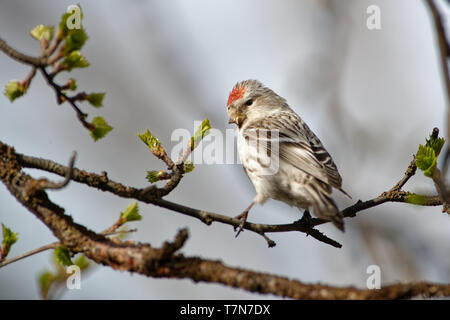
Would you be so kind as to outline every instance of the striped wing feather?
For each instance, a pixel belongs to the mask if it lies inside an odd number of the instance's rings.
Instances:
[[[271,116],[265,118],[248,124],[245,128],[247,132],[260,129],[267,130],[279,130],[279,145],[278,150],[280,158],[298,169],[303,171],[323,182],[342,191],[341,187],[342,183],[342,179],[338,172],[337,168],[331,157],[315,134],[309,128],[295,113],[282,113],[281,115]]]

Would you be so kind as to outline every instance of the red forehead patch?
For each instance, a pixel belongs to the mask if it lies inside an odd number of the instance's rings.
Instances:
[[[227,106],[229,106],[229,105],[243,96],[245,92],[245,88],[244,86],[240,87],[241,86],[235,86],[231,92],[228,99]]]

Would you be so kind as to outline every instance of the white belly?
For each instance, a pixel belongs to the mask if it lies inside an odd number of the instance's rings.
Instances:
[[[257,146],[248,142],[239,129],[237,146],[240,160],[244,168],[256,191],[256,196],[254,200],[256,203],[263,204],[268,198],[272,198],[300,208],[305,209],[309,207],[310,201],[308,196],[303,190],[301,182],[306,174],[287,163],[279,159],[275,159],[279,163],[271,168],[267,166],[267,161],[261,161],[261,148],[259,151]]]

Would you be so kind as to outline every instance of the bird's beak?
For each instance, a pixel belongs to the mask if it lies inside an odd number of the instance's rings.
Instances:
[[[235,123],[238,127],[241,127],[242,124],[245,119],[245,115],[239,112],[240,111],[233,107],[231,107],[228,112],[229,116],[229,124]]]
[[[228,124],[236,123],[237,113],[237,111],[235,107],[231,106],[230,107],[228,110],[229,120]]]

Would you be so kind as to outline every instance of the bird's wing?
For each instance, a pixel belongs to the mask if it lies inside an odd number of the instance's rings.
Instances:
[[[325,183],[341,190],[342,180],[330,155],[325,149],[320,141],[296,113],[287,112],[274,116],[269,116],[248,124],[245,129],[248,135],[253,129],[256,133],[259,130],[278,130],[279,141],[278,148],[279,159],[285,161],[296,168],[305,172]],[[269,143],[270,152],[273,153],[275,148],[271,147]]]

